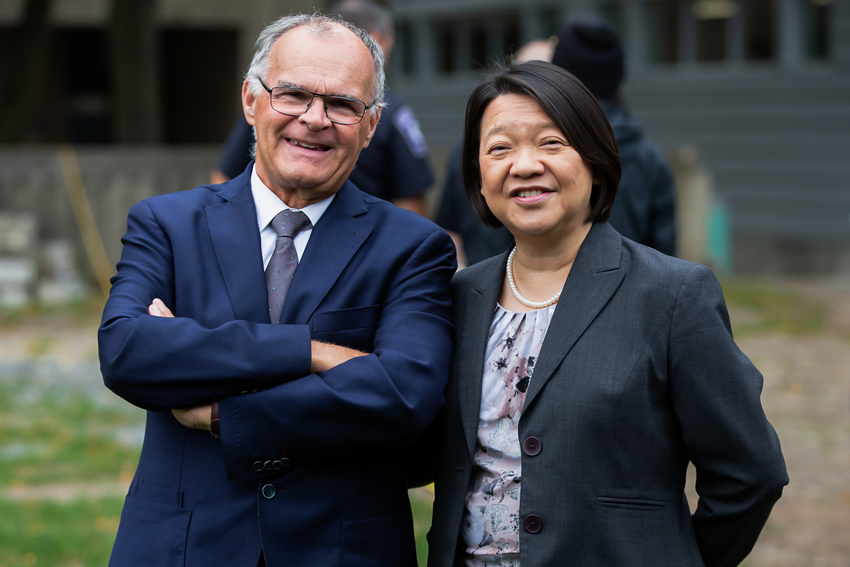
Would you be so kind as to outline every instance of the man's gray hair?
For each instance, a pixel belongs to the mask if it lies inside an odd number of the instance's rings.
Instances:
[[[384,66],[385,59],[381,48],[373,38],[364,30],[344,20],[316,13],[283,16],[265,28],[260,34],[255,44],[253,58],[246,74],[250,89],[254,96],[262,96],[265,92],[257,77],[265,77],[270,65],[269,55],[274,44],[284,33],[305,25],[318,37],[324,38],[331,37],[339,31],[338,25],[348,29],[360,38],[369,50],[373,60],[375,77],[370,100],[365,102],[373,105],[371,110],[374,115],[384,104],[385,76]]]

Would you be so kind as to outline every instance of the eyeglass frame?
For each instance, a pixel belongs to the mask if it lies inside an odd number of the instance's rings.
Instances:
[[[328,105],[324,104],[324,112],[327,119],[334,124],[345,125],[355,125],[360,123],[368,110],[374,107],[376,103],[368,104],[361,100],[351,97],[336,95],[322,94],[291,86],[269,87],[265,84],[261,77],[257,76],[257,79],[265,90],[269,93],[270,99],[270,105],[273,110],[281,114],[288,116],[302,116],[309,111],[317,96],[324,99],[333,98],[358,102],[364,104],[364,110],[357,122],[349,123],[342,123],[334,121],[328,114]],[[312,95],[313,98],[307,104],[307,108],[300,114],[290,114],[279,110],[275,108],[272,102],[272,92],[274,88],[284,88],[301,92]]]

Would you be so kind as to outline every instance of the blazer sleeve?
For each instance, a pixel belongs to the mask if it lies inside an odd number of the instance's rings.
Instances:
[[[765,416],[760,401],[763,379],[760,373],[734,343],[726,307],[719,284],[709,268],[694,265],[683,280],[672,318],[669,357],[671,398],[680,423],[688,455],[697,470],[696,488],[699,496],[698,508],[693,516],[693,524],[703,559],[707,567],[735,566],[739,564],[752,549],[772,508],[788,479],[777,435]]]
[[[252,465],[258,461],[280,459],[284,454],[291,466],[317,461],[338,459],[343,456],[381,448],[392,450],[409,446],[435,418],[443,403],[452,353],[450,281],[456,267],[454,247],[445,231],[435,229],[402,263],[387,287],[374,337],[374,350],[370,355],[352,359],[321,374],[312,374],[261,392],[228,398],[220,402],[221,438],[228,478],[233,482],[252,479],[277,472],[255,471]]]
[[[98,333],[99,355],[105,385],[131,403],[150,411],[202,405],[214,400],[246,391],[271,387],[283,381],[301,377],[310,373],[310,333],[307,325],[265,325],[236,320],[209,330],[188,317],[162,318],[148,315],[147,309],[154,297],[162,299],[166,305],[174,307],[174,253],[167,234],[161,228],[148,204],[143,201],[131,207],[117,275],[112,278],[112,286]]]

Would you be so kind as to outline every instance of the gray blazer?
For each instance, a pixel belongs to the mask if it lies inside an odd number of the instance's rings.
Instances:
[[[734,343],[720,286],[709,268],[669,257],[621,237],[608,223],[595,224],[580,249],[551,322],[528,390],[518,433],[523,448],[520,529],[522,566],[623,566],[672,567],[737,565],[751,550],[788,477],[777,436],[765,416],[760,403],[762,376]],[[422,439],[417,458],[435,463],[436,496],[430,540],[429,567],[454,566],[477,434],[484,358],[490,324],[504,276],[506,253],[457,273],[452,281],[456,346],[443,414],[430,432],[433,445]],[[688,461],[697,468],[698,510],[691,515],[683,492]]]

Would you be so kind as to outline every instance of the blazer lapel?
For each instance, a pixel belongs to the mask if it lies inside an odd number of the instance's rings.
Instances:
[[[297,324],[306,324],[318,306],[339,277],[354,255],[372,231],[372,226],[359,216],[366,214],[367,210],[360,194],[349,181],[340,190],[313,230],[303,256],[303,261],[300,261],[284,304],[280,323]]]
[[[472,288],[468,289],[464,298],[464,325],[459,329],[461,333],[455,349],[455,356],[462,356],[457,366],[458,372],[458,397],[463,427],[470,458],[474,457],[474,453],[478,432],[484,365],[489,332],[505,272],[504,267],[509,252],[505,252],[499,262],[494,263],[487,272],[482,274]]]
[[[614,294],[623,280],[625,273],[619,266],[621,250],[621,236],[607,223],[595,223],[581,247],[563,289],[560,300],[549,326],[529,387],[524,404],[525,412],[577,341]]]
[[[250,188],[250,169],[221,188],[219,195],[226,202],[205,208],[207,222],[216,256],[236,318],[257,323],[270,323],[265,291],[266,286],[261,251],[259,230],[257,225],[256,210]]]

